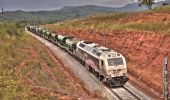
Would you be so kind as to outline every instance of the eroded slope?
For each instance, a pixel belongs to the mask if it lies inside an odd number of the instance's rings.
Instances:
[[[67,21],[59,23],[49,25],[45,25],[44,27],[59,33],[64,34],[68,34],[82,39],[89,40],[102,44],[117,51],[122,53],[126,57],[128,65],[128,71],[132,82],[142,88],[146,91],[152,94],[154,91],[154,96],[161,97],[162,93],[162,61],[164,57],[170,58],[170,35],[168,35],[170,31],[170,9],[165,11],[157,11],[141,12],[129,14],[123,13],[125,14],[118,14],[99,16],[92,17],[85,19],[71,21]]]

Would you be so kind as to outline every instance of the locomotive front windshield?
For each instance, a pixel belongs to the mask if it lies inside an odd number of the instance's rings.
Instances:
[[[108,59],[108,66],[114,66],[123,65],[123,60],[120,56],[120,58],[114,58]]]

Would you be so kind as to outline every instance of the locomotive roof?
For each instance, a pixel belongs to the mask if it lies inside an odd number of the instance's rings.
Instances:
[[[81,40],[77,38],[70,38],[66,40],[66,44],[70,45],[75,44],[76,44]]]
[[[83,41],[84,44],[89,47],[95,49],[100,52],[111,52],[109,51],[114,52],[116,51],[110,49],[98,44],[92,42],[88,42],[88,43]]]
[[[106,54],[113,53],[118,53],[114,51],[115,50],[110,49],[98,44],[91,42],[87,41],[89,42],[85,41],[81,41],[79,45],[79,46],[85,50],[86,51],[96,56],[96,57],[100,57],[102,53]]]

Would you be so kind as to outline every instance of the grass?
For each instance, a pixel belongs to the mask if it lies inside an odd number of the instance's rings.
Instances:
[[[161,32],[165,33],[170,34],[170,22],[166,23],[152,22],[142,22],[144,23],[136,22],[127,22],[129,23],[120,22],[108,23],[102,22],[94,24],[93,23],[83,22],[77,22],[73,23],[71,22],[69,23],[59,24],[55,24],[55,27],[59,28],[74,29],[80,29],[78,28],[85,29],[98,29],[105,30],[103,29],[108,30],[135,30],[147,31],[156,32]],[[52,26],[48,26],[49,28]]]
[[[15,61],[19,60],[19,58],[15,56],[20,56],[20,54],[15,52],[17,42],[18,38],[18,34],[19,30],[17,30],[14,23],[11,24],[7,23],[1,23],[0,26],[0,39],[1,37],[0,46],[0,64],[0,68],[1,84],[0,89],[1,98],[6,99],[11,99],[18,94],[15,93],[15,89],[18,83],[21,83],[17,80],[19,80],[15,73],[16,62]],[[10,33],[13,31],[15,33]],[[28,89],[29,91],[29,88]]]
[[[169,27],[168,26],[170,25],[160,24],[162,23],[150,22],[141,23],[135,22],[130,22],[132,23],[128,23],[124,25],[124,28],[131,29],[140,30],[147,31],[158,32],[162,32],[167,33],[165,32],[170,33],[168,31]]]
[[[38,41],[33,38],[29,35],[23,32],[23,27],[19,25],[16,25],[19,23],[9,23],[3,22],[5,23],[0,23],[0,99],[3,100],[24,99],[39,99],[58,98],[50,94],[38,93],[37,93],[33,91],[33,85],[27,83],[22,79],[31,79],[37,86],[39,82],[43,86],[47,86],[45,87],[59,89],[55,87],[57,87],[65,87],[65,82],[64,77],[61,71],[57,68],[58,64],[54,63],[52,59],[48,54],[48,53]],[[52,69],[52,73],[45,74],[48,73],[43,69],[44,65],[41,63],[44,62],[51,71]],[[50,81],[52,74],[53,73],[55,77],[60,77],[59,81],[58,82],[51,80]],[[54,85],[52,87],[50,83]],[[36,80],[33,79],[35,78]]]
[[[167,6],[162,6],[154,8],[153,11],[169,11],[170,9],[170,5],[165,5]]]
[[[125,17],[129,15],[129,13],[125,13],[127,12],[123,13],[119,13],[105,14],[100,14],[96,16],[92,16],[88,17],[87,21],[88,20],[90,20],[94,21],[95,20],[96,21],[100,21],[113,20],[118,20]],[[96,20],[96,19],[97,19],[98,20]]]

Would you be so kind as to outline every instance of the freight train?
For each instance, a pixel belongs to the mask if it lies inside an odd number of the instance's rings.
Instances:
[[[107,86],[112,87],[116,87],[123,86],[128,80],[127,70],[127,66],[125,58],[123,55],[111,49],[105,47],[99,44],[94,43],[94,42],[82,40],[68,35],[62,35],[59,33],[50,32],[50,31],[45,29],[36,27],[37,26],[32,26],[28,25],[26,29],[29,31],[42,37],[53,43],[61,48],[66,51],[73,56],[85,66],[85,68],[95,75],[100,81],[104,82]]]

